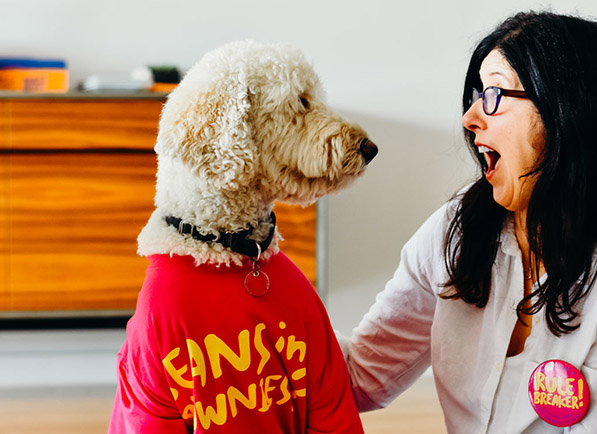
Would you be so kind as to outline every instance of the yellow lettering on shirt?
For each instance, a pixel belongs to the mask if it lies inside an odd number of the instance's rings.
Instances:
[[[282,377],[279,375],[275,375],[273,376],[267,376],[264,381],[263,377],[259,383],[262,394],[262,407],[258,410],[261,412],[266,412],[271,407],[273,399],[268,394],[277,388],[271,386],[270,383],[272,379],[278,379]]]
[[[287,350],[287,360],[291,360],[295,352],[299,350],[299,362],[303,362],[305,357],[306,351],[306,346],[305,342],[299,341],[295,341],[295,337],[296,336],[292,335],[288,337]]]
[[[245,411],[268,412],[273,405],[280,406],[297,399],[307,397],[305,363],[307,347],[306,343],[296,339],[295,335],[286,335],[286,324],[280,321],[277,335],[268,334],[265,323],[256,324],[252,338],[248,329],[240,331],[233,345],[215,334],[208,334],[201,342],[190,338],[186,339],[187,358],[181,355],[181,348],[177,347],[170,351],[162,361],[166,371],[176,385],[182,388],[194,390],[194,396],[190,396],[190,392],[185,392],[184,399],[190,398],[193,404],[179,403],[182,399],[181,390],[171,387],[172,396],[178,403],[183,419],[187,420],[193,418],[194,430],[201,429],[208,430],[210,426],[225,424],[229,418],[236,418],[244,407]],[[268,375],[263,373],[272,357],[271,351],[275,348],[279,355],[278,363],[287,358],[288,364],[284,362],[284,369],[289,369],[290,374],[272,372],[271,367]],[[212,392],[201,392],[213,381],[223,382],[214,390],[222,390],[214,397]],[[243,376],[235,373],[247,372],[250,384],[241,386]],[[183,363],[183,358],[189,361]]]
[[[261,357],[259,365],[257,369],[257,374],[261,374],[262,371],[265,365],[268,361],[270,357],[270,354],[266,347],[264,346],[262,338],[262,331],[266,328],[265,324],[261,323],[256,326],[255,330],[254,343],[256,349]]]
[[[291,397],[290,390],[289,392],[288,385],[288,377],[284,376],[280,386],[280,390],[283,394],[282,398],[277,401],[276,402],[277,405],[281,405],[287,402]]]
[[[182,387],[192,389],[193,387],[193,381],[184,379],[182,375],[186,373],[189,367],[185,364],[181,368],[177,369],[172,363],[173,359],[177,358],[180,353],[180,348],[176,347],[163,359],[163,363],[168,373],[176,383]]]
[[[249,330],[243,330],[238,334],[239,350],[238,355],[220,338],[213,334],[206,336],[204,340],[213,374],[214,378],[218,378],[222,375],[221,362],[221,357],[225,358],[235,369],[242,372],[248,370],[251,360],[250,353]]]
[[[291,374],[291,378],[294,380],[298,380],[305,377],[306,375],[306,368],[302,368],[297,370]]]
[[[202,403],[198,401],[196,403],[196,414],[202,427],[206,430],[209,429],[212,422],[218,425],[223,425],[227,419],[227,414],[226,395],[222,394],[218,394],[216,397],[216,404],[215,409],[211,406],[206,406],[205,411],[204,411]]]
[[[247,396],[243,395],[239,390],[232,386],[229,387],[227,392],[228,400],[230,407],[230,412],[232,417],[236,417],[238,411],[236,403],[238,401],[244,406],[249,409],[254,409],[257,404],[256,384],[251,384],[248,388],[248,392]]]
[[[191,371],[193,377],[198,376],[201,378],[201,385],[205,386],[207,378],[205,360],[202,352],[199,346],[195,341],[191,339],[187,339],[187,347],[189,354],[191,362]]]

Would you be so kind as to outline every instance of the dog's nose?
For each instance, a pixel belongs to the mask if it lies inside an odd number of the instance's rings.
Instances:
[[[378,149],[376,145],[371,141],[367,138],[363,138],[360,142],[360,151],[364,158],[367,164],[377,155]]]

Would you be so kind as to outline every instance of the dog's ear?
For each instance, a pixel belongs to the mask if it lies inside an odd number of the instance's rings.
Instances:
[[[250,104],[247,86],[236,79],[219,79],[197,91],[196,87],[186,85],[184,81],[170,96],[162,112],[156,148],[157,154],[179,159],[198,177],[200,182],[208,184],[211,188],[235,191],[250,181],[250,177],[254,172],[253,166],[255,153],[252,141],[250,126],[247,118]]]

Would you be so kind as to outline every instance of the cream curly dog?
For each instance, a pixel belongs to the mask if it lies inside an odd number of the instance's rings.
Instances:
[[[246,41],[228,44],[205,55],[188,73],[168,98],[161,116],[156,147],[158,158],[155,210],[139,237],[139,252],[151,260],[135,314],[127,326],[127,339],[119,355],[119,385],[109,432],[303,433],[307,432],[362,433],[362,429],[351,394],[345,365],[326,313],[311,285],[279,249],[273,206],[276,201],[309,204],[327,193],[336,192],[361,175],[378,150],[360,127],[343,119],[325,104],[321,81],[300,52],[290,46]]]
[[[170,253],[193,256],[200,263],[209,262],[241,265],[244,257],[217,243],[206,243],[190,237],[181,238],[173,227],[165,223],[164,217],[172,215],[200,229],[201,233],[217,236],[223,232],[234,233],[256,227],[253,237],[257,239],[269,231],[269,218],[275,201],[309,203],[326,194],[340,189],[362,173],[365,166],[378,152],[361,128],[344,120],[325,105],[322,87],[317,75],[299,52],[289,47],[260,45],[252,42],[231,43],[208,54],[191,70],[169,97],[162,114],[156,149],[159,159],[157,179],[156,210],[139,238],[139,254]],[[277,252],[277,233],[262,258]]]

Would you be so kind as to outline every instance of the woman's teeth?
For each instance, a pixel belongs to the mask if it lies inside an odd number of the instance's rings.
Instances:
[[[485,173],[487,174],[493,171],[496,167],[497,163],[501,156],[497,152],[490,148],[486,146],[478,146],[478,152],[483,155],[487,164],[486,171]]]

